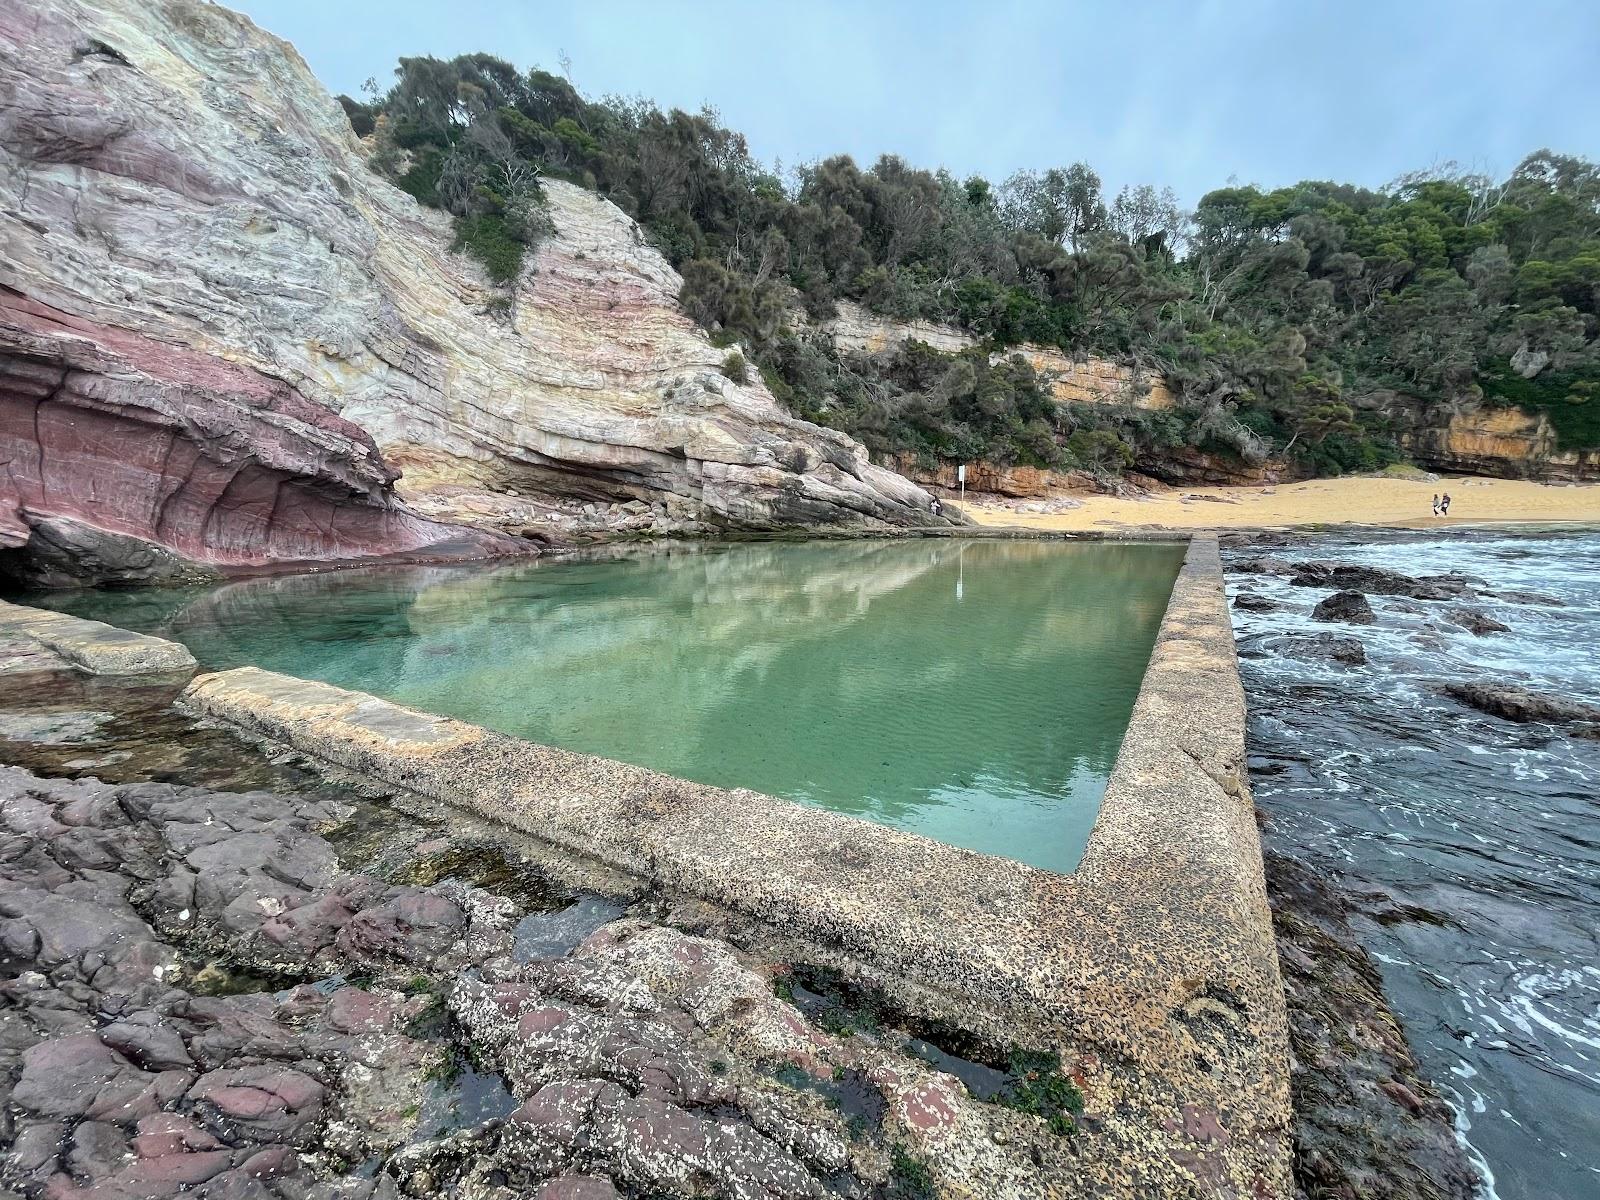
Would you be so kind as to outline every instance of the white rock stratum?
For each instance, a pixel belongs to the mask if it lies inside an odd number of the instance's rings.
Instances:
[[[449,221],[374,175],[342,111],[292,48],[228,9],[191,0],[8,0],[0,6],[0,354],[0,545],[60,548],[126,565],[130,548],[220,566],[400,553],[501,553],[516,543],[499,532],[460,529],[489,492],[672,503],[673,513],[710,527],[846,526],[875,528],[931,522],[923,491],[872,463],[854,440],[788,416],[759,381],[737,385],[719,372],[724,357],[676,306],[679,277],[619,209],[587,191],[555,181],[547,185],[555,230],[527,268],[508,317],[489,310],[496,293],[475,263],[452,251]],[[394,493],[395,465],[407,471],[406,496],[425,501],[428,521]]]

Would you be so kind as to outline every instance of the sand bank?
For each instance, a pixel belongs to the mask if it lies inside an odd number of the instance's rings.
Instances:
[[[1579,523],[1600,525],[1600,485],[1549,485],[1525,481],[1474,477],[1445,477],[1438,481],[1362,475],[1266,487],[1173,488],[1135,499],[1083,493],[1064,493],[1053,501],[968,500],[963,510],[981,525],[1069,531],[1114,529],[1120,527],[1164,527],[1176,529],[1267,528],[1335,524],[1362,524],[1387,527],[1471,526],[1504,523]],[[1446,492],[1453,498],[1448,519],[1431,516],[1431,496]],[[1062,511],[1018,511],[1058,503]]]

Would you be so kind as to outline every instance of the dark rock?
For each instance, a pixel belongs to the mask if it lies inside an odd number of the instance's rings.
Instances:
[[[545,1182],[534,1195],[534,1200],[619,1200],[620,1195],[610,1181],[602,1178],[579,1176],[565,1176]]]
[[[1363,665],[1368,661],[1363,644],[1355,638],[1339,636],[1332,633],[1320,633],[1310,637],[1297,637],[1286,639],[1282,646],[1284,652],[1295,657],[1313,659],[1326,659],[1350,665]]]
[[[101,1041],[121,1053],[143,1069],[157,1071],[172,1069],[192,1069],[194,1065],[178,1032],[152,1013],[137,1013],[128,1019],[114,1023],[99,1033]]]
[[[74,1175],[94,1179],[110,1175],[123,1166],[125,1159],[130,1155],[130,1141],[123,1129],[117,1125],[100,1121],[85,1121],[74,1129],[67,1158],[68,1167]]]
[[[1290,575],[1298,570],[1297,565],[1285,559],[1269,555],[1246,558],[1229,561],[1227,568],[1230,573],[1247,574]]]
[[[1554,607],[1565,607],[1565,602],[1558,598],[1540,593],[1516,590],[1509,590],[1495,593],[1495,597],[1510,603]]]
[[[145,1073],[93,1035],[85,1034],[42,1041],[22,1054],[22,1072],[11,1098],[13,1103],[37,1115],[49,1118],[85,1117],[96,1120],[132,1121],[157,1111],[183,1093],[192,1079],[191,1073],[178,1071]]]
[[[1426,1103],[1404,1084],[1396,1080],[1388,1080],[1379,1085],[1381,1091],[1400,1104],[1414,1116],[1422,1114]]]
[[[1348,902],[1311,865],[1268,852],[1266,877],[1288,1008],[1291,1046],[1297,1068],[1290,1075],[1296,1191],[1298,1195],[1399,1200],[1470,1200],[1478,1194],[1478,1178],[1455,1135],[1452,1111],[1420,1074],[1419,1067],[1384,996],[1381,975],[1348,926]]]
[[[1452,611],[1446,618],[1450,623],[1465,629],[1475,636],[1483,636],[1493,633],[1510,632],[1510,627],[1477,609],[1461,608]]]
[[[1483,682],[1462,682],[1444,685],[1443,692],[1461,703],[1506,720],[1519,723],[1538,722],[1553,724],[1582,723],[1600,723],[1600,707],[1531,691],[1520,687]]]
[[[1340,591],[1324,599],[1315,606],[1311,615],[1314,620],[1329,622],[1336,621],[1363,624],[1373,624],[1376,618],[1366,596],[1356,591]]]
[[[31,532],[24,549],[0,556],[0,568],[24,586],[40,588],[69,588],[113,583],[119,586],[164,585],[205,582],[218,578],[216,569],[184,558],[156,542],[100,529],[68,517],[26,517]]]
[[[277,1066],[254,1066],[231,1070],[216,1070],[201,1077],[186,1093],[209,1128],[227,1141],[284,1142],[305,1141],[321,1112],[326,1091],[321,1084],[298,1071]]]
[[[1395,595],[1421,600],[1450,600],[1468,598],[1475,594],[1474,585],[1483,582],[1459,575],[1441,575],[1413,577],[1381,568],[1342,563],[1318,562],[1295,563],[1290,581],[1294,586],[1337,589],[1375,595]]]
[[[65,1144],[67,1126],[63,1122],[41,1121],[26,1124],[17,1132],[11,1148],[12,1167],[19,1175],[30,1176],[39,1173],[47,1176],[55,1171],[58,1158]]]
[[[341,929],[336,940],[339,949],[361,962],[383,959],[421,964],[430,962],[456,945],[465,929],[466,919],[460,908],[443,897],[405,888],[385,902],[364,910]]]
[[[1275,602],[1267,598],[1254,593],[1246,592],[1240,592],[1233,601],[1233,607],[1242,610],[1256,612],[1268,612],[1277,610],[1280,606]]]

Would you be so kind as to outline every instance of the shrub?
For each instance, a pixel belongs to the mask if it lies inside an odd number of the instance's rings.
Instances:
[[[415,157],[410,168],[395,181],[398,186],[424,205],[435,207],[439,206],[438,187],[444,164],[444,156],[439,150],[430,147],[423,150]]]
[[[515,280],[520,271],[527,244],[513,236],[505,218],[494,213],[457,219],[455,250],[464,250],[483,263],[490,278],[497,284],[506,284]]]
[[[738,384],[743,385],[749,382],[749,374],[746,362],[741,352],[735,351],[725,357],[720,368],[722,374],[730,380]]]
[[[1091,470],[1103,472],[1118,473],[1133,463],[1134,449],[1116,433],[1107,429],[1077,430],[1067,439],[1066,448],[1079,463]]]

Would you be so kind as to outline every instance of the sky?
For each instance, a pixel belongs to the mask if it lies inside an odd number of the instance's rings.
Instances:
[[[1125,184],[1171,185],[1186,205],[1230,181],[1276,187],[1310,177],[1379,187],[1402,173],[1449,160],[1499,177],[1538,147],[1600,159],[1600,0],[1037,0],[756,3],[607,0],[226,0],[268,30],[293,42],[330,91],[355,94],[368,76],[387,86],[398,57],[487,51],[518,65],[556,69],[563,53],[583,93],[643,95],[666,107],[714,106],[763,163],[792,165],[843,152],[865,165],[888,152],[919,166],[1002,180],[1014,171],[1086,161],[1102,176],[1108,197]]]

